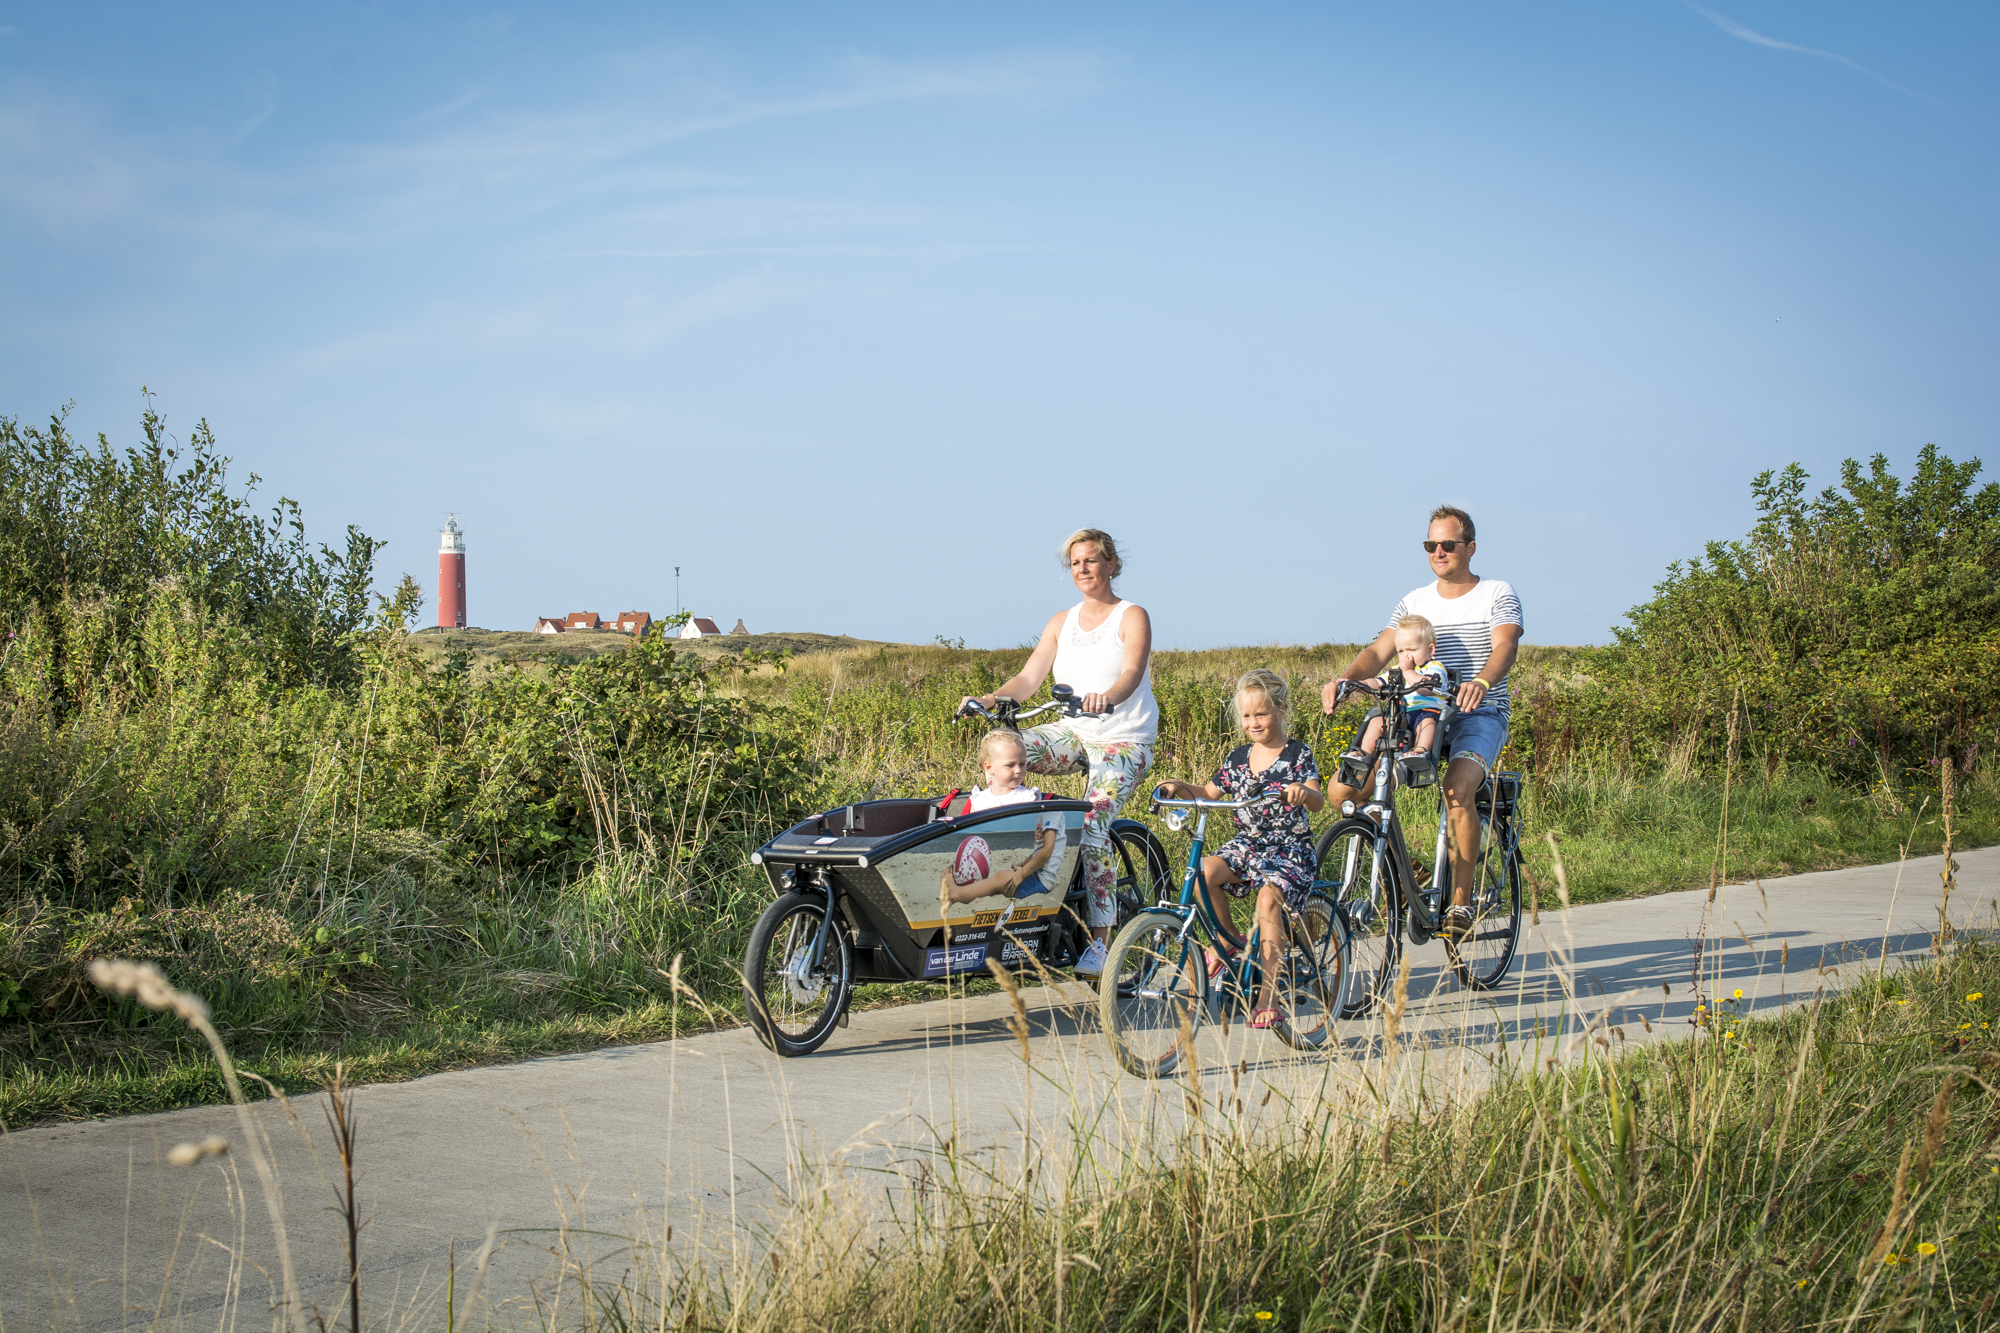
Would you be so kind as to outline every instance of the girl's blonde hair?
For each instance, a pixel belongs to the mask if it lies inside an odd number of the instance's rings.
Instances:
[[[1288,684],[1277,672],[1264,668],[1257,668],[1243,674],[1238,680],[1232,706],[1238,728],[1242,725],[1241,700],[1247,692],[1261,695],[1278,718],[1280,729],[1289,735],[1291,715],[1291,696]]]
[[[1072,549],[1078,543],[1087,541],[1095,544],[1103,558],[1111,567],[1111,576],[1115,579],[1123,570],[1115,541],[1108,533],[1094,528],[1081,528],[1074,532],[1063,544],[1060,557],[1064,570],[1069,568]]]
[[[1427,618],[1418,614],[1407,614],[1398,619],[1394,628],[1399,631],[1407,629],[1418,630],[1422,641],[1434,648],[1436,644],[1436,634],[1434,624]]]
[[[987,732],[982,739],[978,751],[977,759],[979,768],[983,771],[991,756],[996,743],[1015,746],[1021,750],[1025,759],[1026,751],[1025,742],[1018,731],[1002,728],[996,728]]]

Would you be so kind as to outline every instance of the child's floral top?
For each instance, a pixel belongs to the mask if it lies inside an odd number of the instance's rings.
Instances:
[[[1294,738],[1286,743],[1276,760],[1260,772],[1253,772],[1250,765],[1251,745],[1245,744],[1230,752],[1212,782],[1233,800],[1244,800],[1280,790],[1293,783],[1304,784],[1321,776],[1310,747]],[[1234,812],[1238,827],[1247,838],[1264,845],[1310,843],[1312,834],[1309,815],[1303,806],[1290,806],[1276,800]]]

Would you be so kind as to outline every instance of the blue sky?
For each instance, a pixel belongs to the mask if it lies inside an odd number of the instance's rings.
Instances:
[[[73,398],[72,426],[132,443],[144,384],[177,428],[206,417],[232,455],[331,539],[350,521],[388,542],[382,570],[431,578],[444,511],[466,527],[472,622],[504,629],[575,609],[672,611],[676,564],[690,610],[756,628],[1018,644],[1072,598],[1055,547],[1074,526],[1105,526],[1127,549],[1126,595],[1150,607],[1163,645],[1361,638],[1426,574],[1417,542],[1432,503],[1461,502],[1482,524],[1478,568],[1518,586],[1534,642],[1599,642],[1674,560],[1748,528],[1750,476],[1796,459],[1827,481],[1843,456],[1986,455],[1996,419],[1995,80],[2000,11],[1988,5],[1689,3],[1172,6],[403,6],[344,2],[280,6],[0,5],[0,413],[38,420]]]

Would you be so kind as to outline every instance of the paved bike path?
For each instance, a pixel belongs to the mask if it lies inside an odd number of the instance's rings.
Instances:
[[[801,1163],[829,1164],[878,1198],[886,1175],[940,1141],[1004,1153],[1022,1146],[1027,1121],[1042,1152],[1087,1120],[1097,1154],[1115,1155],[1160,1119],[1187,1115],[1186,1083],[1142,1083],[1115,1070],[1082,987],[1024,989],[1033,1022],[1026,1066],[1005,995],[860,1012],[815,1057],[779,1062],[740,1030],[432,1076],[358,1090],[364,1299],[371,1310],[405,1309],[442,1285],[455,1246],[463,1301],[474,1256],[494,1235],[482,1291],[501,1315],[530,1312],[529,1284],[551,1293],[549,1246],[558,1229],[628,1235],[671,1222],[677,1244],[737,1245],[785,1194],[823,1178]],[[1202,1079],[1209,1106],[1249,1119],[1282,1116],[1290,1099],[1363,1086],[1394,1089],[1421,1077],[1430,1094],[1468,1095],[1498,1058],[1570,1057],[1584,1041],[1643,1041],[1684,1033],[1696,998],[1743,989],[1752,1009],[1768,1013],[1892,958],[1927,954],[1937,923],[1939,857],[1742,885],[1614,902],[1540,913],[1502,990],[1470,995],[1444,972],[1442,946],[1417,948],[1393,1052],[1378,1021],[1344,1024],[1338,1048],[1302,1058],[1240,1023],[1202,1035]],[[267,1288],[256,1266],[232,1271],[231,1250],[276,1277],[275,1248],[232,1110],[214,1107],[12,1132],[0,1154],[0,1327],[98,1329],[145,1323],[162,1307],[213,1328],[233,1287],[242,1293],[241,1316],[261,1325]],[[327,1144],[321,1097],[295,1101],[296,1126],[273,1104],[255,1108],[275,1147],[300,1290],[326,1311],[342,1300],[343,1252],[306,1134]],[[2000,896],[2000,847],[1961,854],[1955,921],[1990,928]],[[163,1164],[173,1144],[220,1133],[238,1149],[222,1163],[181,1170]],[[572,1240],[602,1269],[624,1267],[621,1242],[602,1233]]]

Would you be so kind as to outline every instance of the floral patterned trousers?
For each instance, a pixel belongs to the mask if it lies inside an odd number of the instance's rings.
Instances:
[[[1123,741],[1100,744],[1082,739],[1064,722],[1033,728],[1022,733],[1029,771],[1040,774],[1067,773],[1087,764],[1088,776],[1084,798],[1092,806],[1084,822],[1081,851],[1084,879],[1088,897],[1088,925],[1094,929],[1116,924],[1115,888],[1118,875],[1117,855],[1111,846],[1110,826],[1115,814],[1138,787],[1151,764],[1154,749],[1150,743]]]

